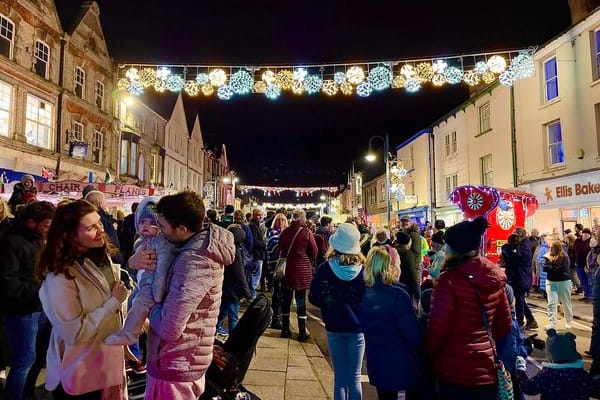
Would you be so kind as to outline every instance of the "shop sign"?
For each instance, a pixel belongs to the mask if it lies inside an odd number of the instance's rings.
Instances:
[[[543,181],[530,184],[529,190],[537,196],[540,206],[550,207],[557,206],[578,204],[582,202],[600,202],[600,172],[587,173],[579,174],[567,177]]]
[[[64,192],[77,192],[81,193],[83,189],[89,183],[79,181],[71,180],[73,181],[67,180],[68,181],[48,182],[37,182],[36,184],[39,192],[53,192],[57,193]]]

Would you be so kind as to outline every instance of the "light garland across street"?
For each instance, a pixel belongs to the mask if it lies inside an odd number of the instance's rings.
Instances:
[[[147,90],[159,92],[185,93],[190,96],[215,96],[225,101],[252,93],[261,94],[271,100],[277,100],[285,91],[294,95],[313,95],[319,93],[329,96],[337,95],[367,97],[373,93],[393,89],[403,89],[410,93],[418,92],[424,85],[443,86],[464,83],[470,86],[492,83],[497,80],[502,84],[510,86],[517,80],[532,76],[535,71],[533,56],[534,49],[523,49],[513,51],[467,54],[443,57],[360,63],[341,63],[273,66],[265,65],[244,65],[228,66],[188,64],[164,65],[119,63],[119,77],[116,89],[140,96]]]

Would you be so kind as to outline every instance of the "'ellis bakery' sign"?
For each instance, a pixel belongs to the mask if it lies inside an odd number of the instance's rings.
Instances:
[[[585,173],[563,178],[559,178],[530,184],[529,191],[537,196],[540,205],[551,206],[559,206],[562,204],[581,202],[600,201],[600,171],[597,172]]]

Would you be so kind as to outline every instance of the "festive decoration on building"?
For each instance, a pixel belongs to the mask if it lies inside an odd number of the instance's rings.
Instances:
[[[407,170],[403,168],[402,164],[399,162],[394,162],[390,169],[390,195],[394,197],[398,201],[404,201],[406,196],[405,191],[405,186],[401,179],[407,175]]]
[[[295,192],[298,198],[300,195],[305,196],[311,195],[317,192],[329,192],[332,196],[338,191],[338,187],[289,187],[267,186],[243,185],[237,186],[238,190],[243,194],[248,193],[258,192],[262,192],[263,195],[268,196],[278,195],[284,192]]]
[[[361,97],[369,97],[372,93],[391,89],[403,89],[410,93],[416,92],[426,85],[437,87],[462,83],[472,86],[494,83],[497,79],[502,85],[513,85],[515,81],[532,76],[535,70],[533,55],[534,49],[489,53],[470,54],[441,58],[345,64],[319,64],[299,66],[235,66],[177,65],[164,66],[139,64],[120,64],[117,89],[139,95],[146,89],[153,88],[158,92],[184,92],[192,97],[201,93],[209,97],[216,91],[219,98],[227,99],[252,93],[264,94],[269,99],[279,98],[285,91],[298,95],[305,94],[312,95],[320,92],[328,96],[356,94]]]

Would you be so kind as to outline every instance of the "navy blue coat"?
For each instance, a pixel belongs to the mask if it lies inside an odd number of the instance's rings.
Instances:
[[[370,383],[378,388],[391,391],[408,389],[420,383],[420,361],[417,353],[422,341],[420,325],[415,312],[412,301],[406,290],[402,288],[400,284],[386,285],[379,281],[372,287],[368,287],[360,305],[359,318],[366,342],[367,369]]]
[[[502,250],[502,257],[505,258],[505,266],[508,282],[514,289],[515,293],[529,290],[532,283],[532,269],[533,253],[530,241],[528,240],[522,240],[516,248],[516,251],[510,252],[510,255],[505,254],[506,250],[507,244],[503,245]]]

